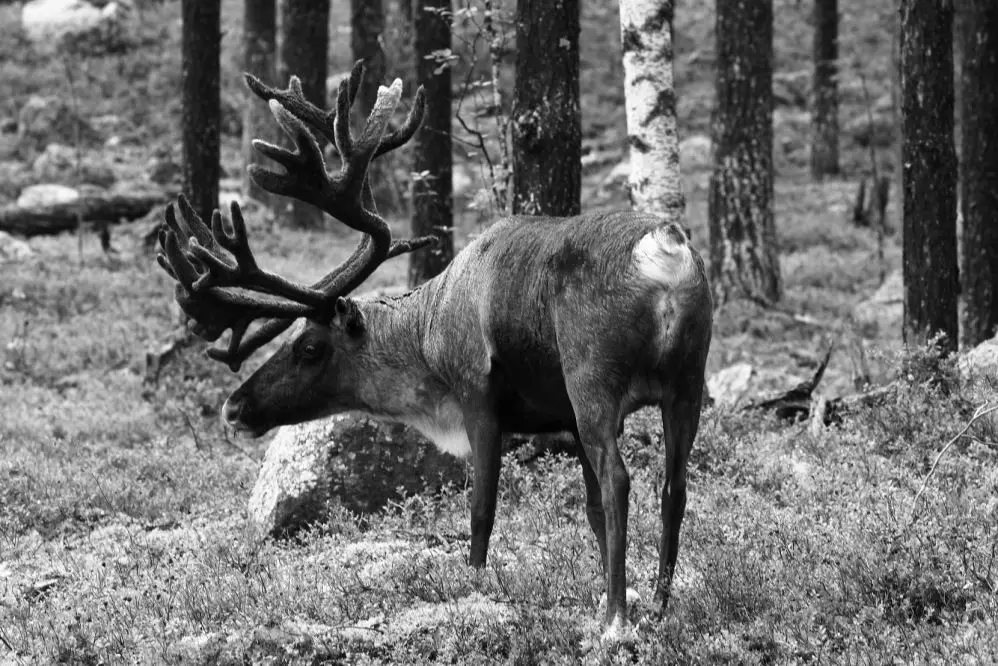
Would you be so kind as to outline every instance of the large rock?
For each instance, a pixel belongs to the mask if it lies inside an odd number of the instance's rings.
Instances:
[[[44,182],[70,182],[76,184],[91,184],[106,188],[114,184],[116,177],[112,168],[97,156],[87,154],[81,155],[77,165],[77,151],[70,146],[54,143],[46,146],[44,151],[36,157],[32,165],[32,172],[37,179]]]
[[[963,376],[970,379],[998,380],[998,336],[981,343],[961,356],[959,363],[959,367]]]
[[[109,2],[78,0],[31,0],[23,5],[21,17],[24,32],[35,47],[41,50],[69,50],[85,55],[98,55],[123,52],[131,46],[137,18],[132,0],[120,0]]]
[[[72,203],[78,200],[81,196],[79,191],[73,188],[57,184],[38,184],[24,188],[17,200],[17,205],[22,208],[37,208]]]
[[[706,381],[709,395],[716,405],[733,408],[747,393],[754,371],[753,365],[746,362],[740,362],[725,368],[709,377]]]
[[[84,119],[79,116],[65,100],[54,96],[46,97],[34,95],[28,99],[19,112],[17,134],[19,147],[22,157],[43,150],[49,143],[57,143],[77,145],[77,141],[84,146],[100,144],[100,136]]]
[[[249,520],[260,533],[273,536],[285,536],[321,518],[330,500],[337,501],[351,511],[363,513],[375,511],[406,494],[439,490],[446,483],[465,484],[469,476],[465,462],[442,452],[415,430],[400,424],[385,424],[363,417],[340,415],[323,420],[281,428],[270,445],[248,504]]]

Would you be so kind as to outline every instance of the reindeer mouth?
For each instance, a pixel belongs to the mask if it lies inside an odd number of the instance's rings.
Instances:
[[[254,439],[261,437],[269,431],[272,427],[264,425],[248,423],[245,418],[247,409],[244,401],[238,399],[234,400],[230,397],[223,406],[222,411],[223,422],[241,436]]]
[[[226,421],[227,425],[233,429],[240,437],[248,439],[258,439],[267,433],[272,428],[266,427],[254,427],[241,422],[232,422]]]

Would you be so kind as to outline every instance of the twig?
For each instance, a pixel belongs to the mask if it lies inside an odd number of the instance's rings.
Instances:
[[[998,410],[998,401],[992,405],[984,404],[977,408],[973,416],[960,432],[947,442],[937,455],[934,460],[920,488],[916,494],[912,502],[912,523],[916,518],[915,511],[919,500],[923,494],[942,457],[951,446],[968,432],[975,423],[982,418]]]
[[[474,66],[468,68],[461,94],[459,98],[455,112],[455,116],[465,132],[475,138],[475,142],[459,139],[460,142],[475,146],[480,150],[487,166],[493,197],[500,214],[504,211],[503,196],[499,189],[496,177],[496,172],[494,163],[486,145],[484,133],[476,128],[472,128],[466,121],[462,113],[462,106],[468,91],[472,88],[471,78],[474,72]],[[476,54],[479,35],[476,33],[470,45],[471,54]],[[500,137],[501,144],[504,137]]]

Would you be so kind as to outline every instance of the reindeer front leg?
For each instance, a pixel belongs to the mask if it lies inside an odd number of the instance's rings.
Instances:
[[[483,568],[486,563],[489,541],[493,529],[497,500],[499,475],[501,464],[501,433],[494,413],[487,410],[465,410],[464,419],[471,449],[474,472],[471,513],[471,546],[469,562],[474,568]]]

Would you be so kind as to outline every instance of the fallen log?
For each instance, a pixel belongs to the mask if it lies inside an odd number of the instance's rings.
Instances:
[[[23,236],[49,235],[75,230],[80,221],[86,224],[100,223],[111,224],[138,219],[144,216],[153,208],[170,200],[176,193],[160,189],[146,188],[132,192],[117,192],[81,193],[80,198],[72,202],[28,207],[13,205],[0,207],[0,230]]]
[[[812,433],[824,426],[841,423],[846,416],[861,410],[878,407],[893,395],[897,388],[894,383],[870,389],[864,392],[842,396],[830,399],[815,393],[828,365],[833,350],[830,346],[812,377],[792,388],[773,397],[751,403],[741,409],[746,410],[773,411],[780,420],[799,421],[810,421]]]

